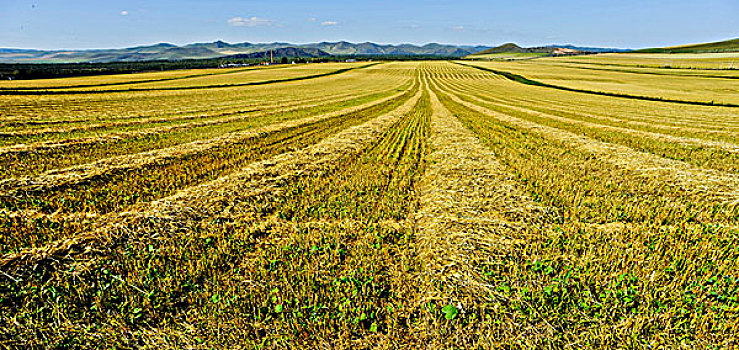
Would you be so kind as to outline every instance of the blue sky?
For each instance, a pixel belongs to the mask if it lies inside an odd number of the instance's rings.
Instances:
[[[471,0],[394,1],[389,0],[341,1],[296,1],[292,0],[250,1],[222,0],[195,1],[191,0],[65,0],[0,0],[0,47],[36,48],[45,49],[113,48],[164,42],[179,44],[220,40],[231,42],[271,42],[275,41],[299,43],[344,40],[353,42],[402,43],[424,44],[429,42],[495,45],[510,41],[529,46],[555,43],[612,47],[635,48],[713,41],[739,37],[739,0],[611,1],[560,0],[556,1],[530,0],[501,0],[493,1]]]

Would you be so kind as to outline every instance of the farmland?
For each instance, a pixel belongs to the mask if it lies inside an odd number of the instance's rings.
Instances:
[[[739,342],[739,71],[723,68],[732,56],[691,57],[691,66],[666,68],[645,55],[605,55],[510,61],[358,62],[179,71],[5,82],[0,89],[0,347],[123,348],[558,348],[733,348]]]
[[[739,70],[739,53],[735,52],[725,52],[707,54],[695,53],[661,54],[657,53],[649,54],[603,54],[595,56],[589,55],[564,58],[549,59],[553,61],[599,65],[630,67],[654,68],[667,69],[682,69],[693,70],[692,73],[700,74],[702,70],[709,70],[708,74],[720,74],[724,71]]]

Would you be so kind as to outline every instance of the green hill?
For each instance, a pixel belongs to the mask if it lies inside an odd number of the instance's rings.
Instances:
[[[486,55],[490,54],[513,53],[551,53],[557,48],[551,47],[541,47],[527,48],[523,48],[514,43],[508,43],[492,48],[475,53],[472,55]]]
[[[506,60],[527,59],[553,55],[553,56],[579,54],[581,51],[572,46],[568,47],[562,46],[546,46],[525,48],[521,47],[514,43],[507,43],[499,46],[474,53],[465,57],[469,59],[497,60],[501,59]]]
[[[639,53],[708,53],[731,52],[739,52],[739,38],[724,41],[696,44],[659,48],[652,48],[633,51]]]

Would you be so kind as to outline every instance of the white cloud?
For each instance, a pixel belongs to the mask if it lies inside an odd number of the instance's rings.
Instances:
[[[464,26],[459,25],[457,26],[452,27],[452,30],[459,32],[460,31],[464,31]]]
[[[323,26],[335,26],[339,24],[338,22],[334,21],[325,21],[320,24]]]
[[[124,10],[120,12],[120,15],[123,16],[127,16],[129,13],[130,12]]]
[[[317,20],[318,19],[314,17],[310,17],[306,19],[309,22],[316,22]]]
[[[227,23],[231,26],[236,26],[238,27],[243,26],[248,27],[271,26],[274,24],[274,21],[269,19],[261,18],[254,16],[249,18],[238,17],[234,17],[227,20]]]

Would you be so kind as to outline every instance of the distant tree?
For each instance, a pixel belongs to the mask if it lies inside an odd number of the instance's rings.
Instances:
[[[281,63],[283,64],[287,64],[288,62],[288,58],[283,56],[281,59]]]

